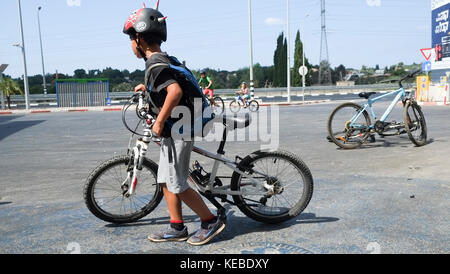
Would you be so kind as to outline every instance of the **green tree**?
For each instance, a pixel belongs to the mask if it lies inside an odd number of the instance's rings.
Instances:
[[[87,76],[87,74],[85,70],[83,69],[78,69],[74,71],[74,78],[80,79],[88,77]]]
[[[274,68],[273,85],[277,87],[284,86],[286,86],[287,60],[287,42],[285,38],[283,33],[282,33],[278,36],[277,41],[277,46],[274,55]]]
[[[11,95],[16,95],[20,94],[22,95],[24,94],[22,90],[20,88],[17,82],[13,80],[10,78],[3,78],[2,82],[0,84],[0,90],[2,90],[7,100],[7,103],[8,109],[11,109],[10,105],[11,101]]]
[[[303,65],[303,44],[301,41],[300,37],[300,33],[298,30],[296,36],[295,40],[294,59],[294,67],[292,73],[292,85],[295,86],[302,86],[302,77],[298,72],[299,68]],[[311,77],[307,76],[310,75],[312,66],[311,65],[305,55],[305,65],[308,69],[308,75],[305,76],[305,82],[307,86],[311,86]]]

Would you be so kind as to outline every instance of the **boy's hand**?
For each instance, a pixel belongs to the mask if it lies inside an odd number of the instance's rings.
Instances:
[[[164,127],[164,123],[161,122],[157,120],[153,126],[152,128],[154,133],[159,137],[161,137]]]
[[[145,92],[147,90],[145,86],[146,85],[140,84],[138,85],[134,88],[135,93],[136,92],[142,91]]]

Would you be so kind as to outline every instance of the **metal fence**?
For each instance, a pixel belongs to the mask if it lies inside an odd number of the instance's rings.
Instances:
[[[392,90],[398,88],[398,84],[376,84],[374,85],[359,85],[346,87],[330,86],[314,86],[306,87],[305,90],[306,95],[317,94],[329,95],[333,94],[369,91]],[[109,92],[109,87],[107,87],[106,95],[102,95],[100,98],[93,96],[92,101],[96,101],[100,103],[99,106],[104,106],[106,102],[104,101],[109,97],[113,103],[120,101],[128,100],[133,93],[132,91],[116,92]],[[287,96],[287,90],[285,86],[284,88],[259,88],[255,89],[255,96],[259,97],[272,96]],[[54,94],[49,94],[45,95],[41,94],[31,94],[29,98],[32,103],[49,103],[58,102],[59,98]],[[222,96],[230,95],[234,95],[235,89],[215,89],[215,94]],[[11,101],[17,104],[24,104],[24,96],[20,95],[11,95]],[[302,95],[302,87],[292,87],[291,92],[292,97]],[[73,88],[68,87],[69,94],[72,89],[72,98],[68,100],[79,102],[81,101],[77,96],[74,101],[73,97]],[[61,86],[61,81],[57,84]],[[80,107],[84,105],[76,105]],[[90,104],[90,97],[88,101]],[[72,107],[73,105],[68,106]]]
[[[60,80],[56,81],[56,101],[58,107],[78,107],[101,106],[105,106],[109,97],[109,81],[106,79],[84,79],[82,80]]]

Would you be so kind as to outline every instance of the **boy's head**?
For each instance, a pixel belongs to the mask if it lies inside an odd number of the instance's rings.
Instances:
[[[204,69],[200,71],[200,76],[201,78],[205,78],[207,73],[205,69]]]
[[[129,35],[132,42],[132,47],[134,52],[138,58],[145,58],[145,56],[143,48],[154,44],[161,45],[161,43],[167,40],[167,33],[166,18],[158,10],[145,7],[136,11],[128,17],[123,30],[125,34]]]

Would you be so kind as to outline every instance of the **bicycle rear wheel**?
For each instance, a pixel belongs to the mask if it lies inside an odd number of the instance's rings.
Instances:
[[[122,183],[126,180],[128,164],[130,160],[129,156],[124,155],[113,158],[103,163],[94,170],[87,179],[84,189],[84,199],[87,207],[95,216],[107,222],[116,223],[128,223],[137,221],[148,214],[155,209],[162,199],[163,195],[161,187],[157,183],[157,171],[158,167],[154,162],[144,159],[143,166],[134,194],[128,198],[123,194],[128,190],[123,188]]]
[[[427,136],[427,128],[424,116],[420,106],[416,102],[408,101],[404,108],[404,115],[405,129],[407,133],[410,140],[417,146],[422,146],[426,144]]]
[[[218,115],[222,114],[224,111],[224,102],[222,98],[218,96],[217,96],[215,97],[214,98],[214,104],[211,104],[211,106],[213,110],[214,113]]]
[[[359,147],[366,141],[370,134],[370,128],[371,122],[367,111],[360,113],[362,108],[360,105],[353,103],[344,103],[337,107],[331,114],[328,120],[328,133],[331,140],[340,147],[346,149],[353,149]]]
[[[247,178],[236,172],[233,173],[231,181],[231,190],[256,191],[261,189],[262,185],[268,191],[265,195],[257,194],[234,195],[233,200],[244,214],[255,220],[266,223],[279,223],[290,219],[300,214],[307,206],[312,198],[313,188],[313,179],[310,171],[306,165],[302,160],[293,154],[285,151],[265,152],[261,151],[257,151],[243,159],[239,164],[239,169],[244,171],[262,182],[256,186]]]
[[[239,112],[240,108],[241,110],[241,106],[240,103],[236,100],[234,100],[230,102],[230,106],[229,107],[231,112],[235,113]]]

